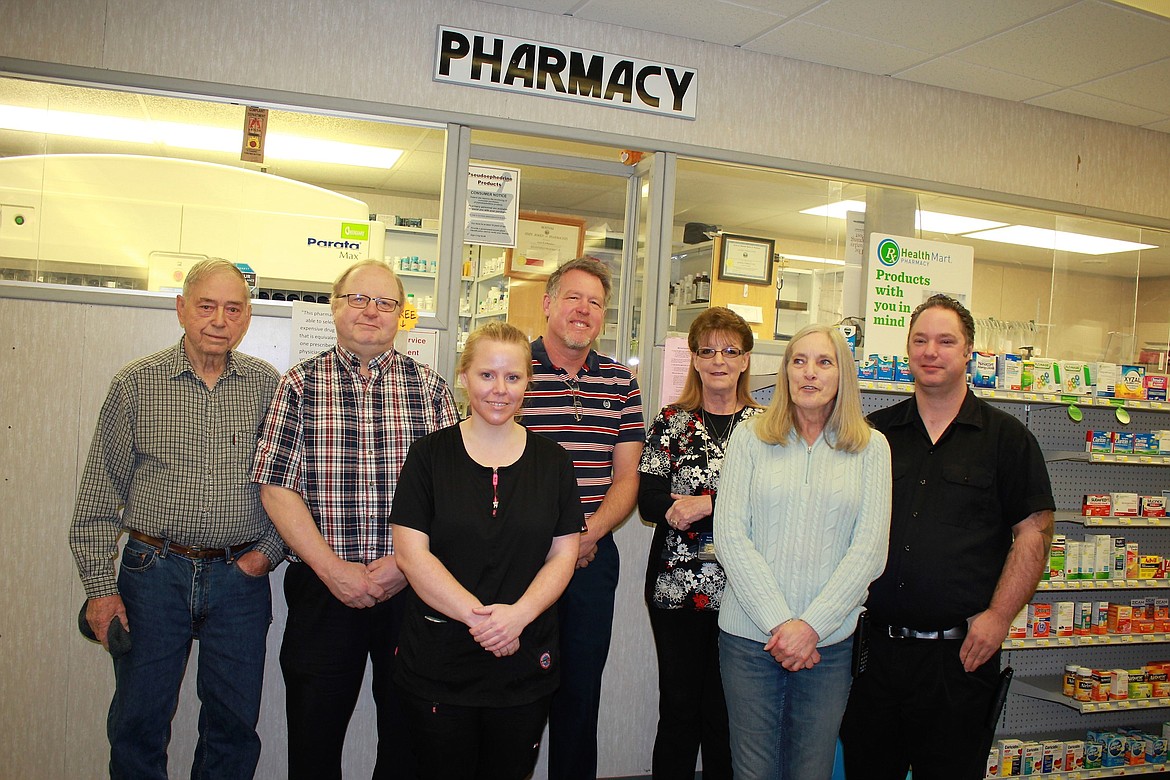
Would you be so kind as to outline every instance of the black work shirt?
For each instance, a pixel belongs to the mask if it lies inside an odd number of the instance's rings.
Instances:
[[[915,397],[869,415],[870,422],[888,439],[892,454],[893,498],[890,547],[885,571],[871,586],[867,604],[875,623],[925,630],[941,630],[966,624],[966,619],[988,608],[1012,542],[1012,527],[1037,511],[1055,509],[1046,464],[1036,439],[1021,421],[968,393],[958,414],[937,442],[933,444],[920,416]]]

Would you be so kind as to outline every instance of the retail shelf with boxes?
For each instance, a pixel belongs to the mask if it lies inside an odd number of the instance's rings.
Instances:
[[[438,273],[438,229],[398,225],[387,225],[384,249],[385,259],[392,266],[402,282],[408,302],[412,303],[421,316],[434,316],[437,298],[436,281]]]
[[[1079,566],[1073,576],[1051,577],[1042,582],[1031,602],[1049,608],[1048,626],[1039,637],[1030,631],[1005,639],[1001,664],[1013,666],[1016,674],[997,731],[997,739],[1083,743],[1087,734],[1109,734],[1111,729],[1127,728],[1152,735],[1151,750],[1166,751],[1162,724],[1170,719],[1170,684],[1151,691],[1135,687],[1135,698],[1116,687],[1114,699],[1084,702],[1064,695],[1063,676],[1067,666],[1102,671],[1143,669],[1170,657],[1170,614],[1143,624],[1122,631],[1057,635],[1052,623],[1059,602],[1074,602],[1074,630],[1077,602],[1109,603],[1133,609],[1135,600],[1144,609],[1147,600],[1163,605],[1170,594],[1170,574],[1161,559],[1170,557],[1170,519],[1158,510],[1159,501],[1150,500],[1152,516],[1141,515],[1141,497],[1162,498],[1163,490],[1170,491],[1170,473],[1166,457],[1115,453],[1086,453],[1086,432],[1097,430],[1156,431],[1170,428],[1170,406],[1159,399],[1113,399],[977,387],[973,392],[1027,424],[1046,454],[1056,505],[1056,533],[1066,541],[1085,543],[1083,537],[1109,536],[1111,554],[1116,544],[1135,545],[1136,569],[1111,571],[1085,579]],[[866,414],[900,401],[913,390],[913,384],[862,379],[863,404]],[[1163,763],[1146,763],[1107,767],[1078,767],[1045,776],[1079,779],[1165,772]],[[1137,512],[1127,505],[1119,515],[1111,505],[1099,515],[1086,515],[1085,497],[1118,494],[1124,506],[1137,496]],[[1148,556],[1145,572],[1140,569],[1141,556]]]

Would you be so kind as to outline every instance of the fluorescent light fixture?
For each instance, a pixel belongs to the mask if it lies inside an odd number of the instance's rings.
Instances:
[[[915,228],[922,230],[953,235],[1003,226],[1005,223],[937,212],[916,210]],[[845,200],[803,210],[799,213],[841,219],[845,219],[848,212],[865,212],[866,208],[865,202],[854,200]]]
[[[846,261],[828,258],[799,255],[780,252],[781,258],[813,263],[841,266],[846,265]]]
[[[1155,249],[1157,245],[1152,245],[1095,236],[1021,225],[1013,225],[992,230],[968,234],[966,237],[1044,249],[1091,255],[1099,255],[1126,252],[1144,249]]]
[[[848,212],[852,211],[859,212],[865,212],[866,208],[865,202],[853,200],[844,200],[803,210],[799,213],[817,216],[823,216],[832,218],[845,219]]]
[[[216,127],[105,116],[62,111],[11,106],[0,106],[0,129],[4,129],[134,143],[164,145],[169,147],[235,154],[241,149],[243,131]],[[304,161],[390,169],[402,154],[402,150],[270,133],[266,135],[265,158]]]

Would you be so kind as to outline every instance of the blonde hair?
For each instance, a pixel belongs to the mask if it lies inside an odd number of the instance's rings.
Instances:
[[[688,347],[692,356],[696,355],[703,339],[711,333],[725,333],[738,339],[740,348],[750,354],[754,346],[754,336],[750,327],[742,317],[725,307],[715,306],[707,309],[698,315],[692,323],[688,332]],[[686,411],[695,411],[701,408],[703,399],[701,377],[692,359],[681,395],[672,405]],[[736,388],[737,405],[760,407],[750,394],[750,373],[745,369],[739,376]]]
[[[456,374],[461,375],[468,371],[482,342],[486,341],[503,344],[520,346],[523,351],[527,377],[531,380],[533,374],[530,342],[524,333],[514,325],[496,320],[486,323],[479,327],[469,335],[457,361]]]
[[[798,331],[788,343],[771,403],[763,414],[756,420],[753,429],[760,440],[769,444],[787,445],[794,430],[798,432],[792,399],[789,390],[788,371],[795,345],[806,336],[819,333],[828,337],[834,348],[838,372],[837,392],[832,411],[825,426],[826,440],[831,447],[851,453],[862,452],[869,443],[871,429],[862,411],[856,367],[850,350],[842,334],[835,327],[821,324],[812,324]]]
[[[382,260],[368,259],[354,263],[342,272],[333,283],[332,292],[332,298],[335,303],[338,296],[342,294],[343,287],[351,274],[362,268],[371,267],[379,268],[387,272],[393,278],[397,285],[399,294],[399,307],[404,306],[406,301],[404,288],[401,280],[390,265]]]

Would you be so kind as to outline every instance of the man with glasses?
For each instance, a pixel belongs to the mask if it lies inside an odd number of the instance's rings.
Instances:
[[[261,484],[262,502],[292,552],[284,583],[289,616],[281,648],[288,726],[288,778],[339,778],[346,730],[357,700],[368,657],[372,664],[379,739],[374,778],[413,777],[412,753],[391,679],[403,601],[395,597],[407,584],[395,561],[389,519],[397,477],[410,445],[418,438],[459,421],[451,392],[441,375],[393,349],[403,295],[402,283],[386,263],[371,259],[353,264],[334,283],[331,303],[338,345],[291,368],[281,381],[261,430],[251,479]]]
[[[590,349],[603,326],[612,283],[606,265],[585,256],[566,263],[549,276],[542,305],[547,321],[545,336],[532,343],[534,377],[525,400],[523,425],[560,443],[573,459],[588,530],[581,536],[578,568],[558,604],[562,666],[561,685],[553,699],[550,714],[549,779],[596,778],[598,717],[602,675],[608,654],[619,569],[618,550],[610,532],[629,516],[636,503],[639,479],[637,470],[645,434],[639,388],[627,367]]]
[[[100,413],[82,479],[70,532],[70,543],[87,597],[85,618],[94,636],[114,654],[115,690],[107,721],[110,777],[166,780],[171,725],[193,640],[199,639],[198,694],[201,706],[192,778],[252,778],[262,749],[257,729],[272,598],[267,574],[284,556],[284,546],[261,506],[258,489],[247,480],[258,428],[277,384],[278,374],[270,364],[235,350],[251,323],[250,291],[241,272],[228,261],[216,258],[195,263],[186,277],[175,307],[184,334],[176,345],[128,364],[116,374]],[[113,564],[122,531],[128,535],[117,576]],[[131,649],[119,644],[119,631],[130,631]]]

